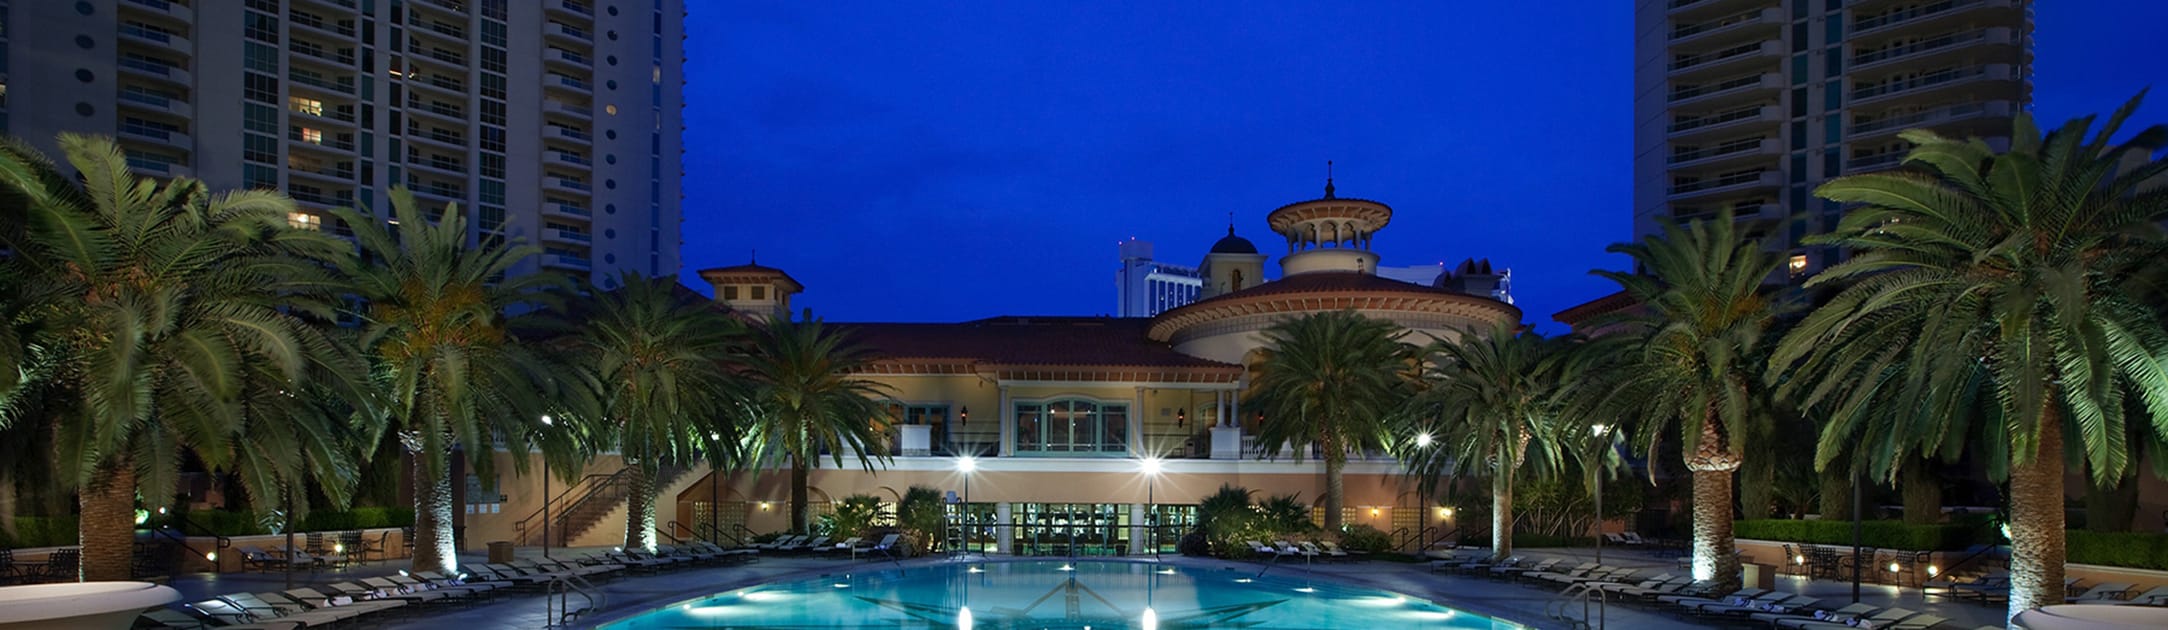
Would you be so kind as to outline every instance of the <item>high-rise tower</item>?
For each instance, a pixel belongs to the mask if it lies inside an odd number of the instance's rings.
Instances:
[[[1838,252],[1799,246],[1800,238],[1833,227],[1840,208],[1810,195],[1815,186],[1838,175],[1895,167],[1908,147],[1896,135],[1907,128],[1928,128],[1953,136],[1978,136],[2006,144],[2012,117],[2030,102],[2031,9],[2029,0],[1640,0],[1636,14],[1634,228],[1637,235],[1655,232],[1662,217],[1682,220],[1709,217],[1727,208],[1772,247],[1786,252],[1788,271],[1799,278],[1833,262]]]
[[[0,116],[6,130],[51,152],[55,134],[68,131],[116,136],[138,172],[155,176],[191,175],[216,188],[267,188],[285,191],[304,207],[290,219],[296,224],[341,231],[324,209],[359,206],[386,217],[388,188],[405,184],[429,207],[457,203],[476,239],[521,238],[545,248],[538,265],[605,280],[623,270],[654,276],[678,272],[683,0],[0,0],[6,98]]]

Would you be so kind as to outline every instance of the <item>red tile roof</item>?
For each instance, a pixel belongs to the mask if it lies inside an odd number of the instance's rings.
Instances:
[[[1015,366],[1026,365],[1112,366],[1174,368],[1236,368],[1232,365],[1194,357],[1175,351],[1170,345],[1150,340],[1146,333],[1152,320],[1140,318],[1004,316],[959,323],[840,323],[834,325],[851,333],[853,337],[883,359],[951,359]]]

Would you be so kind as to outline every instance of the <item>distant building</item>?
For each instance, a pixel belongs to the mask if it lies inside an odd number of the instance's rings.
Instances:
[[[1117,315],[1121,317],[1150,317],[1197,300],[1202,284],[1202,276],[1197,268],[1154,261],[1152,242],[1133,239],[1118,244],[1122,267],[1117,273]]]
[[[1812,189],[1836,176],[1896,167],[1909,147],[1897,134],[1909,128],[1925,128],[1956,137],[1976,136],[1999,148],[2005,146],[2014,115],[2028,106],[2031,97],[2032,21],[2030,0],[1977,0],[1946,2],[1838,2],[1831,0],[1674,0],[1636,2],[1635,96],[1634,235],[1656,233],[1660,220],[1706,219],[1728,209],[1773,251],[1784,252],[1790,277],[1801,279],[1837,260],[1835,248],[1801,246],[1801,238],[1833,228],[1841,211],[1837,204],[1812,197]]]
[[[1433,285],[1445,270],[1443,262],[1435,264],[1397,267],[1380,266],[1377,271],[1377,276],[1414,284]]]
[[[1467,259],[1452,272],[1439,274],[1432,284],[1436,287],[1471,295],[1484,295],[1508,304],[1514,304],[1511,294],[1511,269],[1494,269],[1488,259]]]

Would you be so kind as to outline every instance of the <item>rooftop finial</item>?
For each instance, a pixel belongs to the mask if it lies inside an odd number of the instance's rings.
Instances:
[[[1235,233],[1234,220],[1234,213],[1230,211],[1228,214],[1228,235],[1232,237]]]
[[[1324,198],[1329,199],[1335,198],[1335,188],[1333,182],[1333,162],[1328,159],[1328,175],[1325,187],[1325,193]]]
[[[757,248],[751,248],[749,256],[749,264],[757,264]]]

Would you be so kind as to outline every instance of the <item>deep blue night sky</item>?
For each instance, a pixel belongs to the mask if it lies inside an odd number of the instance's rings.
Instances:
[[[1117,241],[1133,237],[1155,242],[1159,259],[1195,265],[1234,212],[1237,231],[1277,259],[1286,246],[1263,226],[1263,215],[1282,204],[1321,196],[1326,159],[1336,161],[1339,194],[1388,202],[1396,216],[1375,244],[1389,266],[1486,257],[1511,269],[1526,321],[1550,325],[1549,314],[1616,288],[1586,271],[1624,264],[1602,248],[1630,236],[1632,1],[1575,0],[1554,2],[1114,3],[695,2],[688,23],[684,282],[705,291],[696,269],[743,263],[756,248],[760,263],[785,269],[808,287],[797,303],[832,321],[957,321],[1001,314],[1094,315],[1113,312]],[[2037,6],[2036,113],[2047,123],[2114,107],[2143,86],[2168,87],[2167,1],[2049,0]],[[2136,119],[2147,124],[2168,121],[2168,93],[2157,93]]]

